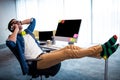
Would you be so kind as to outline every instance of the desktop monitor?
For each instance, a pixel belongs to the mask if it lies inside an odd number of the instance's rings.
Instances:
[[[53,35],[53,31],[40,31],[39,34],[39,41],[42,41],[40,42],[44,41],[44,42],[48,40],[52,40]]]
[[[70,42],[69,41],[69,39],[74,37],[76,34],[78,36],[81,22],[81,19],[71,19],[69,20],[63,20],[59,21],[56,32],[55,36],[55,40],[64,41]],[[76,41],[77,43],[77,39],[76,37]]]

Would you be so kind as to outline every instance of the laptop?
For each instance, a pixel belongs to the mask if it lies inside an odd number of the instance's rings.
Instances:
[[[53,31],[40,31],[39,33],[39,37],[40,45],[45,45],[47,41],[48,40],[52,40],[53,35]]]

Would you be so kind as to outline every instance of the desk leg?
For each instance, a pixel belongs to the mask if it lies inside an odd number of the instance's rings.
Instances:
[[[105,64],[104,75],[104,80],[108,80],[108,59],[105,60]]]

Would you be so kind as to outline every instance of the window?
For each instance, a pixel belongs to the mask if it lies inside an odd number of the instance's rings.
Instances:
[[[104,42],[114,34],[118,34],[116,35],[120,36],[120,0],[16,0],[17,14],[18,19],[23,19],[33,17],[35,17],[37,21],[36,29],[40,31],[55,30],[56,30],[57,26],[59,20],[64,19],[82,19],[81,27],[80,30],[80,34],[78,40],[79,43],[87,43],[85,44],[92,43],[100,43]]]

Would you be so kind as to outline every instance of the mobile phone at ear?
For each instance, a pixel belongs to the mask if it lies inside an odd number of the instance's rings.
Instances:
[[[10,30],[13,32],[15,30],[14,26],[13,28],[12,26]]]

